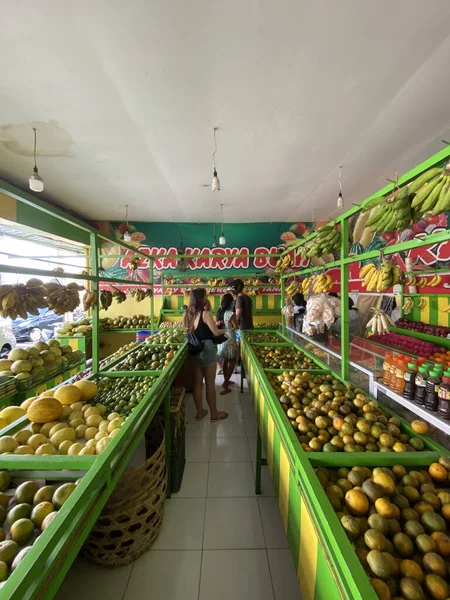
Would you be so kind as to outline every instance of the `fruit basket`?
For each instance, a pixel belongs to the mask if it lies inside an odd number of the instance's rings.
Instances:
[[[4,398],[11,395],[15,393],[17,389],[17,381],[15,377],[2,376],[0,379],[0,399]]]
[[[27,391],[28,390],[32,388],[36,385],[36,381],[34,377],[31,376],[23,379],[17,379],[17,388],[19,392]]]

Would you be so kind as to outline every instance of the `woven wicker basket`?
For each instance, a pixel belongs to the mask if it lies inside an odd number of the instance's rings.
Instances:
[[[84,545],[84,553],[87,558],[97,563],[111,567],[126,565],[133,561],[151,545],[158,535],[163,518],[167,484],[164,431],[158,423],[146,436],[147,450],[147,460],[141,466],[124,473],[98,519]]]

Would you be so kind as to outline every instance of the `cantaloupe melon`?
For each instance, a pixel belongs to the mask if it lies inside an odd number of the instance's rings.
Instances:
[[[97,385],[93,382],[86,379],[75,382],[74,385],[81,391],[81,400],[86,402],[92,400],[95,396],[97,392]]]
[[[61,404],[66,405],[70,405],[80,401],[82,394],[80,389],[74,385],[63,385],[55,390],[54,396]]]
[[[63,409],[62,404],[54,398],[48,397],[41,397],[34,401],[28,408],[26,413],[30,421],[37,423],[46,423],[57,420],[62,415]]]

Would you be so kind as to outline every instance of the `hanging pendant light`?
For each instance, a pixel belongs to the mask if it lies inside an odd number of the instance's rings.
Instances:
[[[37,131],[36,128],[33,128],[34,134],[34,163],[33,174],[29,178],[29,187],[32,191],[37,192],[42,192],[44,189],[44,183],[43,179],[39,176],[38,168],[36,162],[37,135]]]
[[[338,184],[339,182],[339,192],[337,202],[337,207],[338,209],[342,209],[344,204],[342,192],[341,173],[342,167],[341,165],[339,168]]]
[[[212,190],[214,192],[219,192],[220,190],[220,183],[217,172],[216,168],[215,159],[215,155],[217,151],[216,136],[217,127],[213,129],[214,143],[214,150],[212,155],[213,159],[213,169]]]
[[[128,205],[126,205],[126,213],[125,218],[126,226],[126,230],[123,235],[123,241],[126,242],[130,242],[132,238],[129,232],[128,221]]]
[[[221,229],[221,235],[219,239],[219,243],[222,247],[223,246],[226,244],[226,239],[224,233],[223,211],[223,204],[221,204],[221,216],[222,220]]]
[[[215,248],[217,247],[216,228],[215,223],[213,223],[213,242],[212,247]]]

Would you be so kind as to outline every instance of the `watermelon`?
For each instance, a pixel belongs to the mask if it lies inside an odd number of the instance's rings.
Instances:
[[[353,243],[350,248],[349,251],[349,255],[358,255],[363,254],[365,250],[362,244],[358,243]]]

